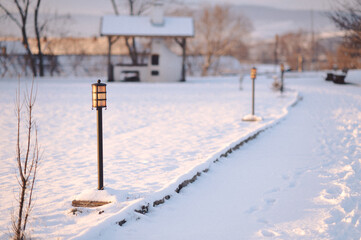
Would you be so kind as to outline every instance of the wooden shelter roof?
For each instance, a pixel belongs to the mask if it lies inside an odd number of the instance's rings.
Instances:
[[[102,17],[100,31],[101,36],[117,36],[140,37],[194,37],[194,26],[193,19],[189,17],[163,17],[163,24],[152,24],[151,17],[145,16],[122,16],[108,15]]]

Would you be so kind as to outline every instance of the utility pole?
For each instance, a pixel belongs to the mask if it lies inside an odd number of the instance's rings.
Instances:
[[[315,61],[315,45],[314,28],[314,12],[312,8],[310,13],[311,15],[311,70],[316,70],[314,69],[315,67],[314,65]]]

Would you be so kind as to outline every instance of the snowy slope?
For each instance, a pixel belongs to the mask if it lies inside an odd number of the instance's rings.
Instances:
[[[31,228],[33,237],[48,238],[68,238],[73,237],[109,219],[133,213],[132,209],[147,201],[174,192],[174,187],[210,163],[231,146],[259,129],[267,126],[286,114],[286,108],[296,100],[297,92],[291,92],[282,98],[270,89],[272,80],[260,76],[257,80],[256,89],[256,113],[265,119],[258,123],[241,122],[242,117],[250,113],[251,109],[250,78],[245,78],[242,91],[240,91],[238,77],[224,78],[193,79],[185,83],[161,84],[124,84],[114,83],[108,84],[108,109],[103,112],[104,126],[104,160],[105,192],[93,191],[97,188],[96,137],[96,114],[91,109],[91,85],[96,79],[67,78],[37,79],[38,87],[38,95],[35,113],[39,127],[39,141],[44,151],[44,155],[38,177],[36,199]],[[15,147],[15,117],[13,113],[13,102],[17,81],[12,79],[0,81],[1,96],[0,103],[8,107],[1,109],[1,142],[0,197],[2,201],[0,212],[11,213],[16,186],[14,157]],[[112,204],[99,209],[89,210],[83,209],[81,214],[75,215],[71,213],[71,200],[89,197],[112,200]],[[6,239],[10,222],[10,214],[2,214],[0,218],[0,239]],[[22,89],[26,81],[22,79]],[[100,210],[106,211],[99,215]]]

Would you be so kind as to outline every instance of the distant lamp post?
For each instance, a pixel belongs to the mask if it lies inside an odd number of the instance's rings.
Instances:
[[[100,80],[97,81],[99,82],[92,84],[92,110],[94,107],[97,111],[97,138],[98,152],[97,150],[98,156],[98,190],[102,190],[104,189],[103,180],[103,146],[102,125],[102,108],[106,108],[106,84],[100,82],[102,81]]]
[[[252,87],[252,115],[254,115],[255,111],[254,112],[255,104],[255,81],[257,74],[257,70],[254,66],[251,70]]]
[[[257,69],[254,67],[253,67],[250,74],[252,81],[252,113],[251,115],[247,115],[243,118],[241,119],[244,121],[258,121],[262,120],[262,118],[255,116],[255,81],[257,74]]]
[[[281,76],[281,83],[280,90],[282,94],[284,90],[284,64],[282,63],[280,64]]]
[[[303,59],[302,55],[298,55],[298,72],[302,72],[303,70]]]

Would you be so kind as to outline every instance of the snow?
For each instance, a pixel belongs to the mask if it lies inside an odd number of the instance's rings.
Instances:
[[[242,122],[241,118],[251,111],[250,81],[243,80],[244,90],[239,92],[239,77],[210,79],[195,78],[186,83],[150,84],[131,83],[127,84],[108,83],[108,109],[103,111],[104,149],[104,169],[105,187],[116,200],[107,206],[108,210],[100,215],[91,210],[76,217],[69,213],[72,200],[84,191],[96,189],[97,184],[96,141],[96,112],[91,110],[91,84],[97,79],[83,78],[66,78],[38,79],[38,96],[35,111],[39,127],[39,138],[44,154],[37,184],[37,199],[34,211],[34,236],[57,238],[67,238],[95,225],[118,212],[126,211],[128,207],[133,208],[147,197],[158,199],[173,192],[176,186],[204,164],[208,164],[225,149],[255,131],[273,122],[286,113],[284,108],[296,100],[296,92],[291,93],[288,98],[280,99],[277,94],[270,90],[270,80],[261,77],[256,85],[259,97],[256,101],[256,112],[263,116],[264,121],[252,124]],[[1,129],[2,150],[0,154],[4,166],[0,169],[1,183],[1,212],[10,212],[13,200],[13,194],[5,194],[9,191],[15,191],[16,182],[14,162],[15,122],[12,103],[17,85],[16,79],[1,80],[1,103],[10,107],[3,108],[0,124],[5,127]],[[2,233],[6,233],[10,218],[4,214],[1,218]]]
[[[262,239],[266,238],[279,239],[359,239],[361,232],[360,224],[361,216],[360,208],[361,148],[360,140],[361,122],[361,86],[351,85],[337,85],[325,81],[318,76],[309,78],[303,76],[312,75],[308,73],[296,79],[287,79],[287,90],[294,88],[301,92],[302,98],[284,119],[283,121],[257,136],[256,140],[249,142],[236,151],[212,165],[206,173],[202,173],[198,180],[180,192],[164,204],[152,209],[145,215],[137,215],[138,219],[121,226],[108,223],[92,230],[76,239],[112,239],[116,238],[133,239]]]
[[[116,199],[112,192],[107,189],[103,190],[104,191],[99,191],[96,189],[89,189],[82,192],[78,195],[74,197],[74,200],[90,200],[95,201],[114,202],[112,203],[116,202]]]
[[[100,33],[103,36],[129,36],[152,37],[194,37],[194,26],[193,19],[188,17],[164,17],[164,23],[161,25],[156,25],[152,24],[150,17],[146,16],[121,16],[107,15],[102,17]]]
[[[244,121],[261,121],[262,119],[262,118],[255,115],[249,114],[245,116],[241,119]]]
[[[251,80],[247,75],[242,82],[243,91],[239,90],[239,76],[229,77],[192,78],[185,83],[146,84],[142,83],[108,83],[108,109],[103,112],[104,148],[104,191],[97,191],[96,134],[96,114],[91,109],[91,85],[97,79],[89,78],[49,78],[37,79],[38,95],[35,116],[38,120],[40,141],[44,153],[36,187],[36,200],[31,227],[33,237],[53,239],[112,239],[116,238],[135,239],[237,239],[241,236],[247,239],[257,239],[269,236],[291,239],[299,238],[324,239],[334,238],[347,239],[360,236],[358,203],[360,198],[359,194],[361,107],[360,87],[356,84],[338,85],[323,80],[319,72],[286,76],[286,92],[282,95],[271,90],[273,78],[266,74],[257,76],[255,114],[263,119],[258,122],[243,122],[242,118],[251,112]],[[1,213],[11,213],[16,191],[15,164],[15,119],[12,102],[15,96],[16,79],[2,79],[0,104],[7,106],[1,109],[1,156],[0,183]],[[107,201],[112,203],[96,208],[78,208],[79,212],[74,212],[71,203],[73,199]],[[1,214],[0,219],[0,239],[6,239],[11,214]],[[184,188],[177,194],[174,190],[182,183],[199,173],[198,180]],[[149,204],[149,213],[143,215],[133,211]],[[170,199],[163,204],[153,207],[152,203],[169,195]],[[230,154],[225,154],[230,149],[238,146],[241,141],[248,142]],[[126,223],[121,228],[117,223],[124,219]],[[260,131],[264,131],[251,141],[247,141]],[[29,81],[22,78],[22,88]],[[352,79],[357,79],[355,72]]]

